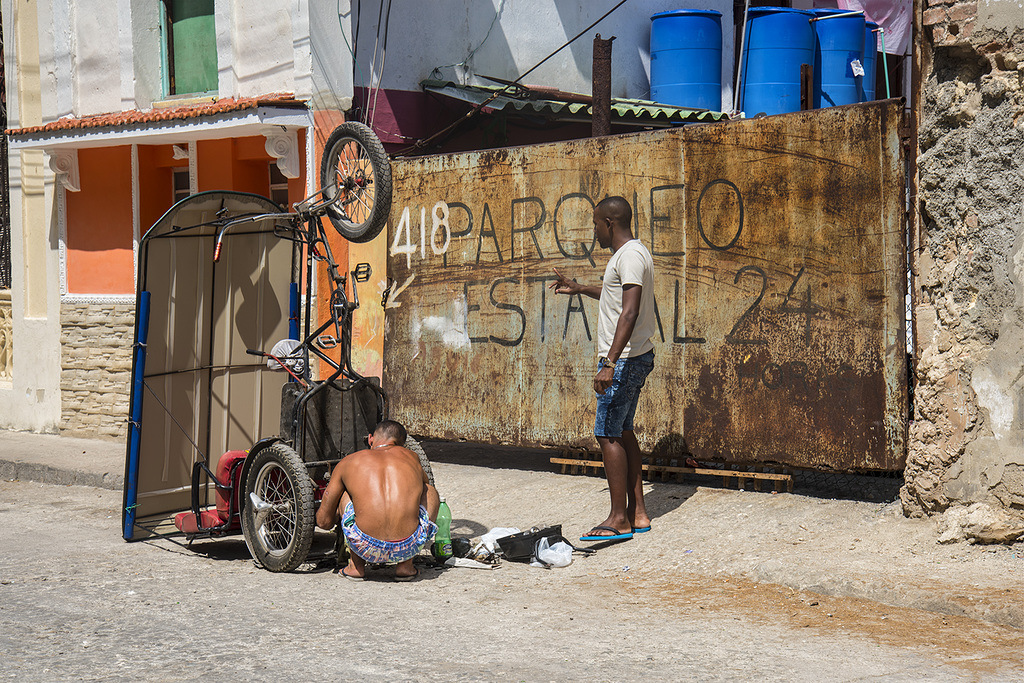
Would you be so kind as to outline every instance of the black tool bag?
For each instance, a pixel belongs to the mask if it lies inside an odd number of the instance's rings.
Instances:
[[[511,561],[530,562],[532,557],[536,555],[537,544],[544,538],[548,539],[549,546],[559,542],[563,542],[570,546],[574,552],[591,553],[596,551],[589,548],[577,548],[562,535],[562,525],[555,525],[542,528],[534,527],[530,530],[497,539],[498,544],[505,558]]]

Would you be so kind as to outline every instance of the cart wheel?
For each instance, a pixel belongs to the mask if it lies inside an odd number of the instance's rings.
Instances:
[[[304,465],[293,449],[282,443],[276,443],[256,453],[245,483],[245,498],[242,514],[242,525],[244,537],[254,559],[270,571],[285,572],[293,570],[306,559],[312,542],[314,522],[313,487]]]
[[[421,465],[426,474],[431,485],[435,485],[434,477],[432,471],[431,465],[421,445],[411,436],[408,435],[404,446],[418,456]]]
[[[390,161],[379,139],[368,126],[357,122],[346,122],[336,128],[327,141],[321,161],[320,182],[326,199],[336,200],[326,208],[330,221],[343,237],[357,243],[368,242],[378,235],[388,219],[392,201],[392,181]]]

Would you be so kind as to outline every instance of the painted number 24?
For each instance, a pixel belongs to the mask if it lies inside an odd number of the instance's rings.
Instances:
[[[390,256],[405,254],[407,261],[407,268],[411,268],[413,254],[418,250],[422,259],[426,258],[426,247],[428,243],[426,233],[426,207],[421,207],[421,211],[419,227],[419,245],[413,243],[411,236],[411,226],[410,209],[407,205],[403,210],[399,223],[395,232],[393,243],[390,249]],[[450,244],[451,232],[449,224],[449,207],[444,201],[438,201],[431,210],[432,226],[429,242],[430,248],[435,255],[442,255],[446,253]],[[443,236],[439,246],[438,233],[443,227]],[[401,243],[404,234],[404,244]]]

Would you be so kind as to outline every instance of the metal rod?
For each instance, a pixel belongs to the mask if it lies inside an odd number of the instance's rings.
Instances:
[[[889,78],[887,66],[887,61],[885,47],[884,28],[879,26],[878,30],[881,40],[883,68],[885,74],[886,90],[886,95],[887,99],[891,97]]]
[[[214,366],[215,348],[216,341],[215,334],[215,325],[216,315],[215,308],[216,298],[217,274],[218,268],[215,262],[211,268],[209,293],[206,299],[209,309],[207,342],[208,346],[207,361],[206,365],[211,368]],[[213,371],[209,369],[206,373],[206,390],[205,449],[205,460],[211,456],[212,437],[212,408],[214,400],[213,377]],[[226,305],[230,305],[229,298]]]
[[[807,64],[801,64],[800,76],[801,94],[801,110],[805,111],[813,108],[813,65]]]
[[[812,18],[808,21],[813,22],[830,19],[854,16],[863,16],[865,12],[861,11],[853,11],[836,14],[825,15]]]
[[[750,0],[746,0],[745,4],[743,20],[743,26],[741,34],[740,57],[737,69],[735,91],[734,89],[733,115],[739,111],[739,102],[741,79],[743,68],[743,63],[745,59],[744,53],[749,5]]]

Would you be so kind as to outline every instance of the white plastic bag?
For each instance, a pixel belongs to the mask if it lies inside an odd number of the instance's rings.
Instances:
[[[543,537],[537,542],[535,561],[531,562],[531,566],[563,567],[569,565],[572,561],[572,557],[573,547],[561,540],[549,546],[548,537]]]
[[[520,532],[519,528],[494,528],[481,536],[480,541],[491,553],[497,552],[499,548],[497,543],[497,539],[512,535]]]

